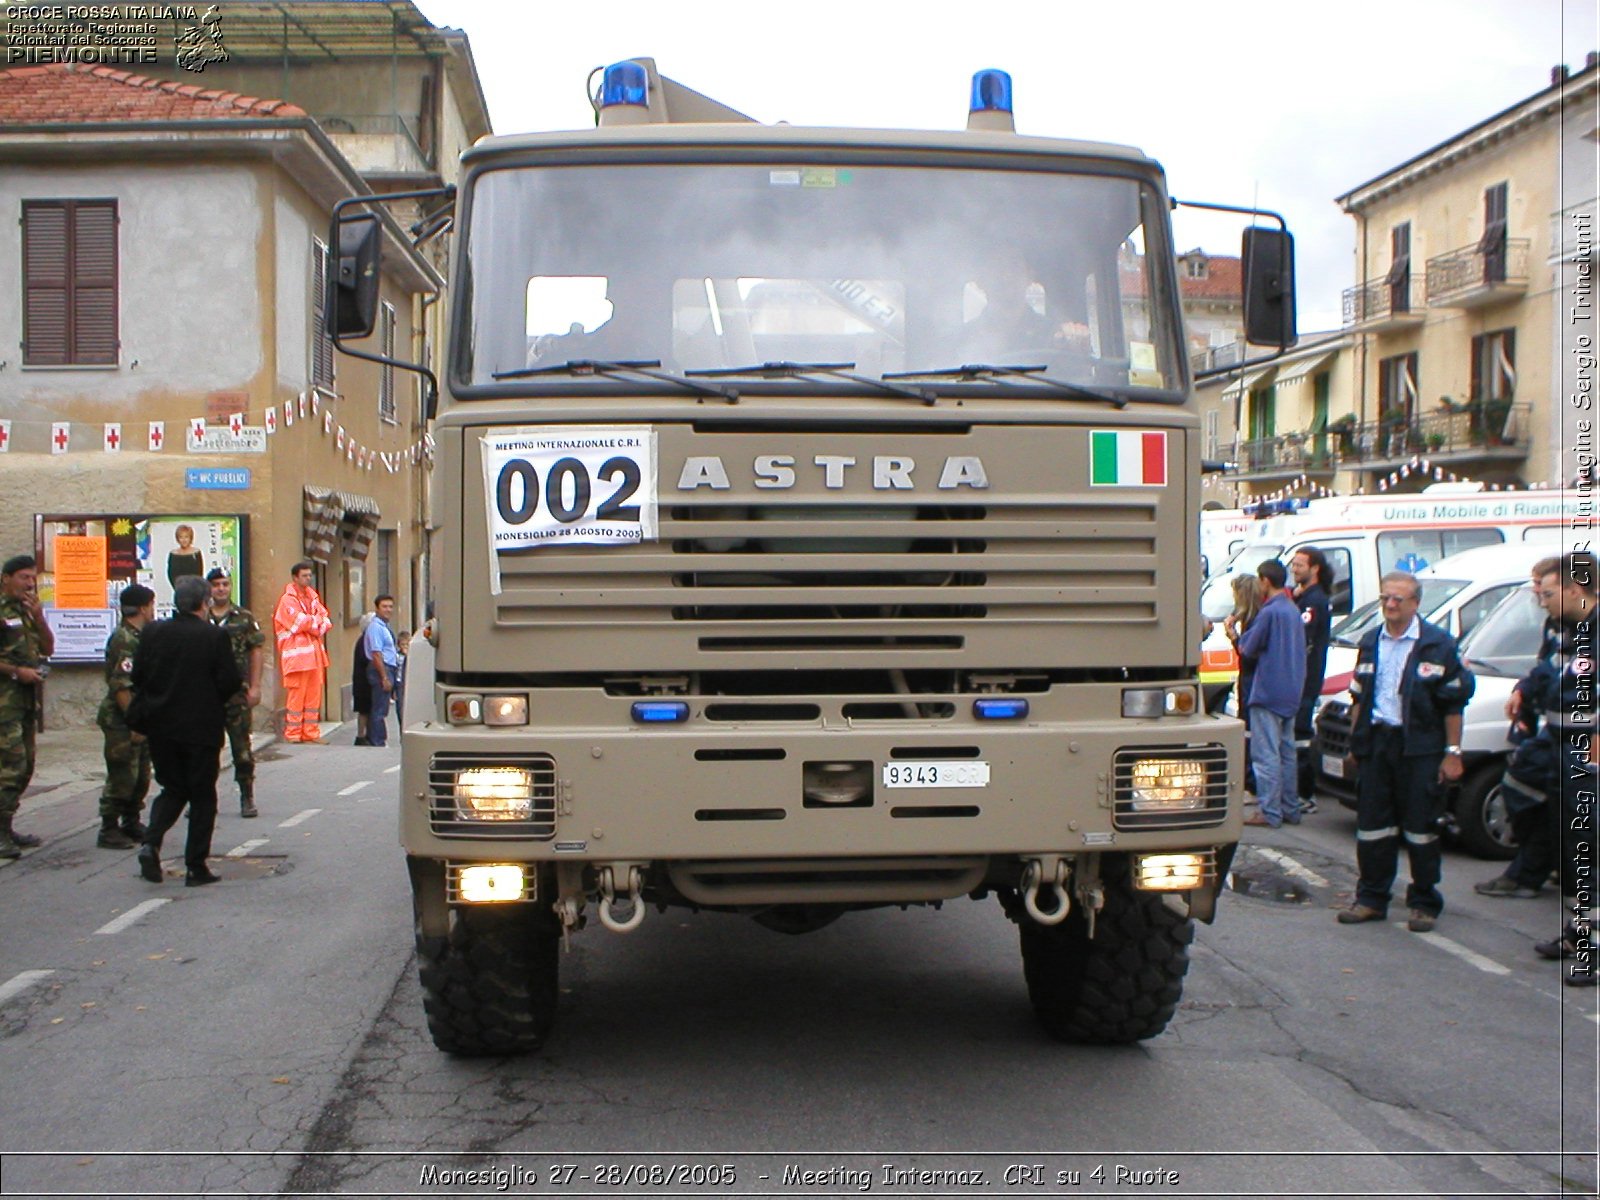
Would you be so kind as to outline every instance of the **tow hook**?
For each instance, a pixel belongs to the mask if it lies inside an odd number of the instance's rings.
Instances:
[[[1056,855],[1045,855],[1027,860],[1023,875],[1021,889],[1024,908],[1036,923],[1048,926],[1060,924],[1069,914],[1071,903],[1066,885],[1069,871],[1068,861]],[[1041,886],[1047,886],[1054,892],[1056,903],[1053,911],[1043,912],[1038,903]]]
[[[642,898],[643,872],[638,865],[619,864],[600,868],[599,874],[599,915],[603,925],[614,933],[627,933],[637,928],[644,918],[645,908]],[[628,916],[624,919],[619,919],[612,910],[617,901],[615,873],[625,865],[627,870],[627,887],[625,901],[628,908]]]

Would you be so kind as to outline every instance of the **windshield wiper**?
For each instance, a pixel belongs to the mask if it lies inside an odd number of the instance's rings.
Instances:
[[[680,376],[658,370],[661,365],[660,360],[640,360],[610,361],[575,359],[561,363],[495,373],[490,377],[496,380],[519,379],[553,375],[581,376],[596,376],[608,378],[625,378],[629,376],[638,376],[675,385],[699,396],[717,396],[730,402],[737,402],[739,395],[738,390],[713,384],[702,384]]]
[[[975,381],[993,382],[1000,379],[1019,378],[1044,384],[1066,395],[1077,398],[1109,403],[1119,408],[1126,407],[1128,402],[1125,398],[1043,375],[1047,367],[1043,365],[966,364],[954,367],[905,372],[885,373],[883,379],[944,378],[970,382]]]
[[[880,380],[854,373],[854,362],[832,363],[800,363],[784,361],[773,361],[739,368],[701,369],[685,371],[685,375],[692,377],[722,377],[793,378],[816,375],[838,378],[865,385],[885,394],[915,399],[925,404],[934,404],[938,397],[928,390],[897,385]]]

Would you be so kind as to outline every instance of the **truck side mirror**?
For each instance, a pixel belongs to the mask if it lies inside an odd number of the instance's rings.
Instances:
[[[339,217],[336,253],[330,262],[329,298],[334,327],[338,336],[358,339],[370,336],[375,328],[379,297],[381,230],[379,219],[370,212]]]
[[[1286,349],[1297,340],[1293,236],[1285,230],[1252,225],[1244,231],[1242,249],[1245,339],[1248,343]]]

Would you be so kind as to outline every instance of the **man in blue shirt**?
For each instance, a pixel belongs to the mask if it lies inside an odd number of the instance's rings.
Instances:
[[[362,639],[367,661],[367,675],[371,693],[371,708],[368,720],[368,744],[374,747],[386,746],[386,720],[393,696],[399,662],[397,646],[390,624],[395,608],[394,598],[386,594],[376,598],[373,616]]]
[[[1272,558],[1257,566],[1257,582],[1264,604],[1237,644],[1241,658],[1253,658],[1256,664],[1248,698],[1248,721],[1251,743],[1251,760],[1257,781],[1258,811],[1244,824],[1277,828],[1283,823],[1298,824],[1300,820],[1294,723],[1304,688],[1307,655],[1305,626],[1292,596],[1286,589],[1287,573],[1282,563]]]

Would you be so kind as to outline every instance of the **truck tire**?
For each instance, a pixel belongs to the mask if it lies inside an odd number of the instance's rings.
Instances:
[[[540,1049],[551,1027],[556,1011],[559,962],[559,934],[531,906],[519,906],[496,910],[473,910],[452,912],[450,932],[445,938],[417,937],[419,971],[429,1032],[437,1049],[463,1056],[526,1054]]]
[[[1505,860],[1512,858],[1516,850],[1500,786],[1505,764],[1502,758],[1480,768],[1462,781],[1453,805],[1457,839],[1464,850],[1484,859]]]
[[[1106,883],[1105,903],[1095,922],[1095,937],[1090,939],[1082,908],[1076,908],[1060,926],[1042,926],[1024,914],[1019,922],[1025,978],[1037,1019],[1051,1036],[1062,1041],[1103,1044],[1125,1044],[1156,1036],[1164,1030],[1180,1001],[1195,924],[1164,906],[1160,894],[1136,891],[1126,879]]]

